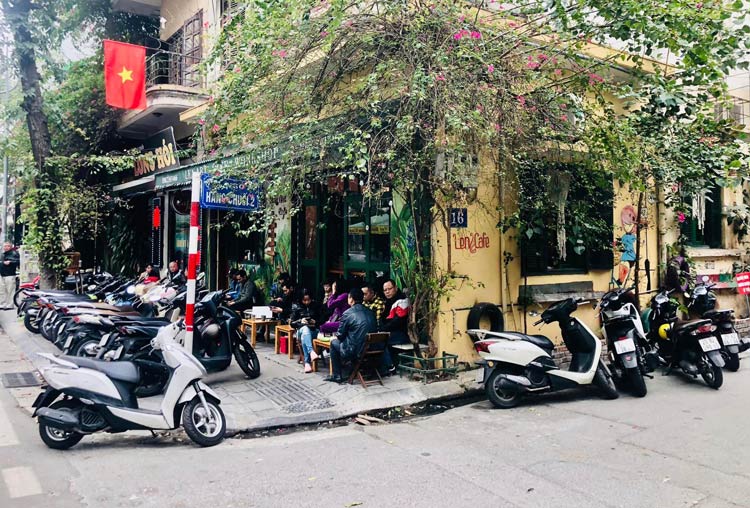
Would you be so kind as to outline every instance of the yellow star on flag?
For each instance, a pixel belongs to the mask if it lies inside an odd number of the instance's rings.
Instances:
[[[123,84],[128,81],[133,81],[133,79],[132,75],[133,71],[132,70],[128,70],[124,65],[120,73],[116,74],[121,77],[122,81],[122,85]]]

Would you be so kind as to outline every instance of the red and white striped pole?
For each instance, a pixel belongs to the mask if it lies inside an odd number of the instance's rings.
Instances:
[[[201,177],[200,172],[195,171],[192,176],[191,200],[190,223],[188,257],[188,267],[185,322],[186,330],[184,344],[185,349],[192,354],[193,350],[193,336],[194,310],[196,295],[196,273],[199,260],[198,244],[199,230],[200,203]]]

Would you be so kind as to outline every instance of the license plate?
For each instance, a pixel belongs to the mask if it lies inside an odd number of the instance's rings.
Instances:
[[[110,334],[104,334],[101,338],[99,344],[100,347],[102,347],[106,345],[108,340],[109,340]]]
[[[699,339],[699,343],[703,351],[707,352],[720,349],[722,347],[716,337],[706,337],[708,338]]]
[[[738,334],[736,332],[734,333],[722,334],[721,336],[723,344],[726,346],[729,345],[738,345],[740,342]]]
[[[68,348],[71,346],[73,337],[71,336],[69,336],[66,340],[64,345],[64,349],[67,348]]]
[[[476,375],[476,382],[479,383],[483,383],[484,379],[484,368],[479,368]]]
[[[614,344],[617,354],[622,354],[635,351],[636,349],[635,344],[633,339],[629,338],[622,340],[614,341]]]

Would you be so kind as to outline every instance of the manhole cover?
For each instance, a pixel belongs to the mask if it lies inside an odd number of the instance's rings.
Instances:
[[[9,373],[1,375],[2,383],[6,388],[14,388],[36,386],[41,385],[41,381],[37,378],[33,372],[20,372],[18,373]]]
[[[283,377],[257,381],[253,383],[252,387],[263,396],[278,406],[282,407],[297,403],[313,401],[322,398],[322,394],[301,381],[291,377]]]
[[[284,412],[296,414],[325,409],[333,407],[334,405],[329,399],[321,398],[322,399],[309,400],[292,403],[282,408]]]

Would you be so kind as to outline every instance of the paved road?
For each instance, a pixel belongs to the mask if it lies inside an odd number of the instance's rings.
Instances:
[[[19,409],[7,390],[0,387],[0,507],[258,507],[428,506],[433,507],[687,507],[708,508],[750,506],[750,447],[747,429],[750,418],[750,358],[738,374],[727,373],[725,386],[717,392],[679,377],[659,377],[649,382],[649,394],[644,400],[623,396],[617,401],[603,401],[592,395],[552,394],[510,411],[493,410],[485,400],[435,415],[392,424],[363,427],[354,424],[330,429],[277,433],[272,437],[230,440],[212,449],[197,449],[181,434],[152,437],[147,433],[90,436],[68,452],[49,451],[40,441],[35,422]]]

